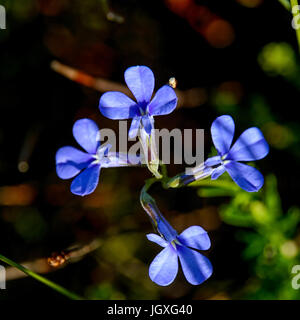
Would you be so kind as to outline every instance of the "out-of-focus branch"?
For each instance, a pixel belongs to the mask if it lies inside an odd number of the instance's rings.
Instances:
[[[71,80],[101,92],[112,91],[119,91],[129,95],[131,95],[129,89],[125,86],[121,84],[102,78],[96,78],[78,70],[63,64],[57,61],[53,61],[51,64],[51,68],[56,72],[62,75]]]
[[[98,239],[95,239],[88,244],[81,246],[74,246],[64,251],[58,253],[54,253],[49,257],[40,258],[33,261],[26,262],[20,263],[25,267],[31,270],[36,273],[40,274],[44,274],[52,272],[64,267],[69,263],[76,262],[82,258],[86,255],[98,249],[102,244],[102,240]],[[12,280],[22,278],[28,275],[19,270],[13,267],[8,267],[6,270],[6,280]]]
[[[132,93],[130,91],[126,86],[119,83],[108,80],[104,78],[96,78],[76,69],[66,65],[65,65],[55,60],[51,64],[51,68],[56,72],[62,75],[71,80],[91,88],[100,92],[113,91],[118,91],[126,94],[132,97]],[[202,105],[206,102],[207,98],[207,93],[205,89],[201,88],[192,88],[184,91],[177,89],[175,89],[178,99],[178,107],[185,107],[189,108],[198,107]]]
[[[76,294],[65,288],[42,276],[20,264],[0,254],[0,261],[1,261],[9,265],[14,268],[18,269],[18,270],[26,275],[31,277],[36,280],[42,283],[52,289],[71,299],[76,300],[82,300],[82,298]]]

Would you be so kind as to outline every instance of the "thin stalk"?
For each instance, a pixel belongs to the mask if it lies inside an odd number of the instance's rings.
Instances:
[[[171,226],[162,214],[157,206],[156,202],[147,192],[149,189],[157,180],[154,178],[152,179],[148,179],[145,184],[141,192],[140,197],[140,201],[141,205],[149,217],[154,228],[157,233],[163,238],[167,241],[173,241],[177,237],[177,233],[175,229]]]
[[[221,180],[201,180],[195,181],[189,184],[190,187],[216,187],[227,190],[238,191],[239,189],[233,182],[219,179]]]
[[[73,293],[59,285],[36,273],[13,261],[6,257],[0,254],[0,260],[8,264],[9,265],[18,269],[24,273],[49,287],[67,297],[73,300],[82,300],[82,298],[74,293]]]

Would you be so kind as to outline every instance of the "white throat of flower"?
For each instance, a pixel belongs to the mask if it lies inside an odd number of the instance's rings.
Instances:
[[[226,159],[228,155],[228,153],[227,153],[221,157],[220,156],[221,164],[221,165],[225,165],[225,164],[230,162],[230,160],[226,160]]]
[[[105,144],[101,146],[97,149],[97,150],[96,154],[92,156],[96,159],[91,163],[94,164],[102,164],[100,165],[108,164],[110,161],[108,154],[109,151],[112,146],[109,144]]]

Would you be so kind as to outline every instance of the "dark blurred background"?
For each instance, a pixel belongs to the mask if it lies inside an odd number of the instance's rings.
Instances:
[[[0,146],[0,252],[73,291],[90,299],[149,299],[172,298],[208,299],[300,299],[300,292],[291,287],[291,267],[300,262],[299,203],[299,147],[300,132],[297,114],[300,81],[299,54],[295,33],[291,26],[292,15],[279,1],[249,0],[204,1],[186,0],[144,1],[72,0],[0,0],[7,12],[7,30],[0,30]],[[208,255],[214,265],[214,275],[201,286],[194,287],[188,284],[181,273],[170,287],[162,288],[151,282],[148,276],[148,266],[160,249],[146,239],[145,234],[153,230],[139,203],[139,192],[150,173],[144,168],[102,169],[98,188],[92,195],[82,198],[74,195],[69,191],[70,181],[61,181],[55,173],[55,152],[65,144],[78,147],[72,136],[72,126],[77,119],[87,117],[95,120],[101,128],[118,128],[118,123],[103,117],[98,110],[98,100],[110,81],[124,84],[123,73],[131,65],[148,65],[156,76],[156,90],[172,77],[176,78],[180,106],[172,114],[156,119],[156,128],[205,128],[206,155],[210,154],[212,145],[209,130],[212,121],[221,114],[232,114],[236,123],[236,136],[252,125],[260,127],[271,147],[268,158],[255,163],[266,178],[266,185],[258,194],[249,194],[237,189],[224,175],[223,182],[215,186],[199,185],[192,188],[166,191],[155,185],[151,191],[161,210],[179,232],[194,224],[203,226],[213,239]],[[0,290],[0,299],[66,299],[57,293],[30,278],[20,278],[21,274],[12,269],[7,269],[7,290]],[[176,175],[184,167],[170,165],[169,175]],[[65,66],[72,68],[73,73],[66,72]]]

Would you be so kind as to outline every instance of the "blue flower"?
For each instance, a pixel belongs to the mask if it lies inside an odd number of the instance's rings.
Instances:
[[[217,118],[212,124],[211,129],[212,139],[219,155],[208,159],[207,159],[204,164],[206,168],[212,168],[211,179],[214,180],[220,176],[226,171],[237,184],[243,189],[249,192],[256,192],[261,188],[264,182],[264,178],[258,170],[251,166],[238,162],[241,161],[252,161],[264,158],[269,153],[269,147],[261,131],[255,127],[250,128],[243,132],[231,148],[235,129],[234,121],[231,116],[224,115]]]
[[[110,144],[100,145],[100,132],[95,122],[89,119],[82,119],[77,121],[76,121],[73,127],[73,136],[78,143],[86,152],[81,151],[71,146],[66,146],[59,149],[56,154],[56,171],[58,176],[62,179],[69,179],[75,177],[71,185],[71,192],[74,194],[84,196],[93,192],[98,185],[100,170],[101,168],[126,166],[139,163],[139,159],[129,159],[127,155],[113,152],[109,152],[111,146]]]
[[[156,93],[152,100],[151,99],[153,93],[155,80],[152,70],[145,66],[135,66],[127,69],[124,75],[125,81],[128,87],[136,99],[137,103],[121,92],[106,92],[101,97],[99,103],[100,112],[106,117],[112,119],[120,119],[118,120],[133,118],[129,132],[129,137],[132,138],[136,137],[140,128],[144,128],[148,135],[150,135],[153,128],[153,116],[160,115],[165,115],[171,113],[176,108],[177,98],[175,91],[168,85],[161,87]]]
[[[161,286],[167,286],[173,282],[178,272],[178,259],[179,257],[183,272],[188,282],[194,285],[199,285],[211,276],[213,269],[210,260],[196,250],[208,250],[211,245],[210,239],[206,231],[199,226],[192,226],[183,231],[180,235],[169,225],[165,219],[161,219],[160,222],[159,230],[162,235],[161,237],[156,234],[148,234],[147,236],[148,240],[156,243],[164,248],[155,258],[152,262],[149,269],[149,275],[152,281]]]

